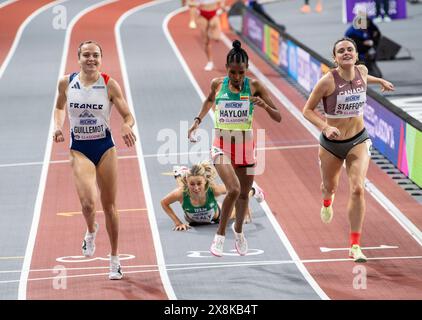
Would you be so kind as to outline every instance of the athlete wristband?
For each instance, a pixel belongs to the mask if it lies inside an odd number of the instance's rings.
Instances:
[[[200,122],[197,124],[201,124],[202,120],[200,119],[202,118],[196,117],[195,116],[194,121],[197,120]]]

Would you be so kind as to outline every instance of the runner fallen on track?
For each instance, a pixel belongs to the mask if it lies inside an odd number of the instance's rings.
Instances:
[[[190,169],[184,166],[175,166],[173,169],[177,184],[177,188],[172,191],[161,200],[161,204],[163,209],[175,223],[173,230],[178,231],[183,231],[187,230],[192,226],[211,224],[219,224],[221,212],[221,207],[216,198],[227,193],[224,184],[215,184],[216,171],[208,162],[203,162],[195,165]],[[255,197],[259,203],[264,200],[264,192],[254,183],[249,195]],[[183,223],[178,217],[170,205],[179,201],[184,212],[184,218],[188,223]],[[249,208],[245,223],[251,222],[251,212]],[[235,218],[235,209],[232,210],[231,218]]]

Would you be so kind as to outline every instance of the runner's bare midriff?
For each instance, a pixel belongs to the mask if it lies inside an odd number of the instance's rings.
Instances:
[[[340,131],[340,135],[338,136],[336,140],[345,140],[351,138],[360,132],[364,129],[364,123],[363,116],[357,116],[359,117],[341,118],[337,119],[331,118],[327,118],[327,124],[330,126],[335,127]]]

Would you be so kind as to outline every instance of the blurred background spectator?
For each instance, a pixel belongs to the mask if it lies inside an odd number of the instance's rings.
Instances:
[[[311,12],[311,8],[309,4],[309,0],[305,0],[303,5],[300,10],[303,13],[309,13]],[[317,3],[315,7],[315,11],[318,13],[321,13],[323,8],[322,9],[322,5],[321,0],[317,0]]]
[[[386,22],[391,22],[391,19],[389,15],[389,0],[375,0],[376,6],[376,17],[374,18],[374,22],[377,23],[379,23],[383,21]],[[382,17],[381,10],[381,4],[383,4],[384,15]]]
[[[381,71],[376,63],[376,53],[379,42],[381,35],[381,33],[377,26],[374,24],[372,20],[366,17],[366,23],[364,23],[358,28],[354,22],[345,32],[345,36],[351,38],[356,42],[359,56],[359,60],[363,62],[367,66],[369,74],[378,77],[382,77]]]

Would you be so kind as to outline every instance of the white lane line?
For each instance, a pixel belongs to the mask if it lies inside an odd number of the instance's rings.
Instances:
[[[283,150],[315,148],[320,146],[317,144],[310,145],[297,145],[281,146],[277,146],[261,148],[255,148],[259,151],[272,151]],[[142,157],[146,158],[165,157],[188,155],[193,153],[202,154],[208,154],[210,151],[199,151],[197,152],[185,152],[173,153],[151,154],[146,154]],[[0,164],[0,168],[16,167],[25,166],[34,166],[41,165],[44,163],[40,161],[38,162],[28,162],[18,163]],[[139,157],[136,155],[129,156],[119,156],[118,159],[120,160],[131,159],[135,159]],[[51,164],[58,164],[69,163],[69,160],[54,160],[49,162]]]
[[[17,167],[26,166],[38,166],[43,164],[44,163],[40,161],[38,162],[31,162],[15,163],[1,164],[0,167],[1,168]]]
[[[300,149],[305,148],[303,149],[310,148],[315,148],[319,147],[319,144],[312,144],[308,145],[297,145],[283,146],[279,146],[260,148],[255,148],[259,151],[268,151],[283,150]]]
[[[270,266],[275,265],[297,264],[299,261],[301,264],[324,263],[350,262],[354,265],[366,265],[364,264],[358,264],[349,258],[340,258],[338,259],[307,259],[298,261],[296,260],[277,260],[234,262],[212,263],[173,264],[169,265],[133,265],[124,266],[125,270],[133,268],[151,268],[145,270],[125,271],[125,274],[131,274],[155,272],[160,272],[160,269],[164,269],[167,271],[181,271],[192,270],[209,269],[233,267],[233,268],[244,267]],[[61,278],[77,278],[101,276],[108,275],[108,271],[107,273],[80,274],[76,275],[63,276],[57,275],[49,277],[35,278],[28,279],[28,281],[36,281],[49,280]],[[391,256],[389,257],[379,257],[367,258],[368,261],[381,261],[386,260],[390,261],[407,260],[415,260],[422,259],[422,256]],[[72,268],[66,268],[60,270],[72,271],[101,270],[103,269],[108,270],[108,266],[100,267]],[[58,269],[50,269],[38,269],[30,270],[30,272],[52,272]],[[20,281],[18,280],[7,280],[3,281],[0,281],[0,284],[15,283]],[[12,270],[8,271],[0,271],[0,273],[17,273],[21,270]]]
[[[5,1],[5,2],[0,4],[0,9],[1,9],[18,1],[19,0],[7,0],[9,1]]]
[[[47,4],[33,12],[30,16],[28,16],[25,20],[20,26],[17,32],[12,45],[8,53],[0,67],[0,79],[1,79],[14,54],[21,38],[24,30],[26,27],[36,16],[50,8],[64,2],[69,1],[67,0],[59,0],[61,1],[57,1]]]
[[[365,188],[380,205],[383,206],[386,210],[403,228],[407,232],[415,239],[420,246],[422,246],[422,232],[377,188],[369,179],[365,178]],[[318,141],[320,133],[319,130],[304,118],[302,113],[295,106],[261,71],[251,62],[249,62],[249,68],[267,87],[273,94],[285,107]],[[232,42],[222,33],[222,39],[228,48],[232,48]]]
[[[276,220],[271,210],[265,201],[260,204],[284,246],[289,253],[297,267],[309,284],[319,296],[322,299],[329,300],[329,298],[313,278],[308,271],[300,261],[296,252],[284,232],[279,224]],[[168,23],[171,18],[180,13],[187,10],[186,8],[179,8],[168,15],[164,25],[163,23],[163,28],[176,55],[202,101],[204,102],[205,96],[190,70],[186,62],[177,47],[168,30]],[[226,45],[231,49],[231,44],[225,35],[223,39]],[[210,109],[208,113],[213,120],[214,116]]]
[[[280,146],[276,146],[260,148],[256,148],[257,151],[276,151],[283,150],[300,149],[315,148],[319,147],[319,144],[313,144],[311,145],[296,145]],[[206,151],[188,152],[163,153],[159,154],[148,154],[144,155],[144,158],[161,157],[181,156],[185,155],[196,154],[209,154],[209,150]]]
[[[159,264],[158,269],[162,283],[168,298],[171,300],[177,299],[166,270],[163,266],[165,265],[165,261],[154,209],[148,176],[144,159],[140,133],[136,122],[133,130],[136,132],[137,138],[135,145],[137,154],[139,155],[138,162],[140,172],[142,180],[142,185],[146,202],[148,216],[154,244],[156,257]],[[135,119],[136,117],[131,92],[131,88],[127,71],[125,57],[121,37],[120,29],[122,24],[126,18],[139,11],[171,0],[166,0],[164,1],[155,1],[138,6],[128,11],[120,17],[115,27],[115,32],[116,42],[121,68],[127,101],[130,109]]]
[[[281,226],[276,219],[270,208],[265,200],[260,204],[273,227],[280,239],[284,246],[287,250],[289,254],[295,262],[297,268],[302,274],[309,284],[320,297],[321,299],[326,300],[331,300],[328,296],[321,288],[303,264],[287,236],[284,232]]]
[[[34,212],[23,264],[19,283],[18,298],[20,300],[26,300],[27,283],[29,274],[29,270],[32,258],[35,242],[36,239],[43,200],[46,185],[49,162],[51,155],[52,145],[51,132],[53,132],[54,112],[55,103],[57,96],[57,90],[52,104],[53,106],[50,119],[50,126],[46,136],[47,141],[41,173],[39,185],[34,208]],[[72,19],[67,28],[62,55],[60,69],[58,74],[57,83],[64,73],[66,65],[71,35],[73,28],[76,23],[83,15],[104,5],[118,1],[116,0],[106,0],[90,6],[81,11]],[[57,5],[60,1],[53,3],[53,5]]]
[[[395,249],[399,248],[398,246],[380,245],[381,246],[371,247],[362,247],[361,249],[367,250],[371,250],[388,249]],[[347,251],[351,248],[334,248],[320,247],[320,251],[324,253],[326,252],[337,251]]]
[[[24,259],[24,256],[1,256],[0,258],[0,262],[2,260],[15,260]]]

